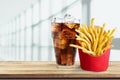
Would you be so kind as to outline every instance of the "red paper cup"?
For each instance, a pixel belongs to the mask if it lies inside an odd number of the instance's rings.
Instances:
[[[92,71],[97,72],[106,71],[109,65],[109,61],[110,49],[106,50],[103,54],[104,55],[98,56],[92,56],[81,51],[83,50],[79,49],[78,48],[79,53],[80,63],[81,68],[88,71]]]

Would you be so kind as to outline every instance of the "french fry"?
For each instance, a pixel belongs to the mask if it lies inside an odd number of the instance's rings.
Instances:
[[[88,41],[84,39],[79,37],[80,38],[76,38],[76,40],[78,40],[82,41],[86,44],[87,44],[88,49],[91,51],[91,46]]]
[[[91,27],[89,27],[89,31],[91,34],[93,41],[92,39],[91,43],[92,45],[95,40],[95,37],[93,31]]]
[[[89,43],[90,41],[86,35],[82,32],[78,30],[74,30],[80,34],[80,36],[84,36],[85,40],[86,39]]]
[[[97,28],[94,28],[95,33],[95,37],[96,39],[93,44],[93,49],[94,47],[93,51],[96,52],[96,50],[98,43],[98,37]]]
[[[82,27],[84,32],[91,42],[92,40],[92,36],[91,36],[89,32],[88,34],[88,32],[85,28],[84,26]]]
[[[92,18],[91,21],[91,27],[94,28],[94,20],[96,19]]]
[[[105,26],[106,28],[106,24],[105,22],[102,26],[102,29],[101,34],[105,33],[104,32]]]
[[[101,51],[103,47],[107,41],[108,39],[106,37],[105,41],[103,41],[100,45],[99,43],[99,47],[98,47],[96,52],[98,56],[99,55],[101,54]]]
[[[87,49],[88,49],[87,44],[84,42],[82,42],[81,45],[83,47]]]
[[[104,37],[104,33],[105,31],[104,30],[106,26],[106,23],[104,23],[101,29],[100,38],[99,39],[99,43],[100,45]]]
[[[116,30],[118,28],[114,28],[110,33],[108,36],[113,36],[113,34]]]
[[[85,52],[89,54],[94,54],[94,52],[87,50],[87,49],[77,45],[72,44],[68,45],[71,47],[75,47],[81,49]]]
[[[106,51],[108,49],[113,47],[113,45],[107,45],[107,46],[103,48],[102,52]]]
[[[86,24],[82,24],[82,28],[83,26],[82,30],[84,28],[86,30],[88,30],[88,28]]]

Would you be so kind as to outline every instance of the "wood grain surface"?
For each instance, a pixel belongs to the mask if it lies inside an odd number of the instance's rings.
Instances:
[[[110,62],[110,64],[108,70],[103,72],[95,72],[85,71],[81,69],[78,62],[76,62],[75,67],[71,68],[67,69],[69,68],[64,69],[66,68],[58,68],[55,62],[44,62],[46,61],[42,62],[41,61],[39,62],[18,62],[20,61],[16,62],[7,61],[3,62],[0,62],[0,78],[120,78],[120,62]]]

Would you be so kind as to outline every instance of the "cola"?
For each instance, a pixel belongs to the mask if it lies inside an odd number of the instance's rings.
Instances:
[[[76,44],[76,40],[75,37],[76,39],[75,35],[77,34],[75,30],[75,29],[79,28],[80,24],[78,23],[68,22],[70,23],[66,22],[52,22],[52,34],[54,45],[55,55],[57,64],[59,65],[63,65],[61,66],[66,65],[64,66],[68,65],[66,66],[74,65],[75,59],[76,49],[72,47],[68,46],[71,44]]]

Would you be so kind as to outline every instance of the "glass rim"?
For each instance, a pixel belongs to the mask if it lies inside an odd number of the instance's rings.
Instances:
[[[53,18],[51,22],[54,23],[79,23],[80,25],[80,19],[78,19],[74,18],[73,21],[69,21],[69,22],[64,19],[66,18],[60,18],[56,17],[54,18]]]

